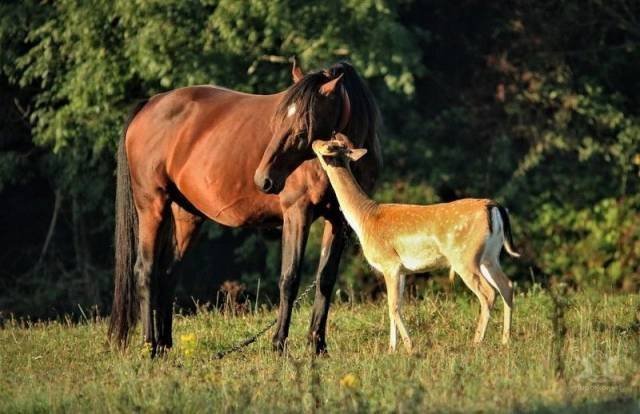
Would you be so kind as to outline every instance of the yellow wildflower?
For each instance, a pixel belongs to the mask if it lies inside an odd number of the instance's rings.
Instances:
[[[359,384],[358,378],[353,374],[351,373],[346,373],[348,374],[344,375],[340,381],[340,385],[345,388],[352,389],[357,388]]]
[[[140,354],[142,358],[147,358],[151,355],[152,349],[152,347],[150,343],[145,342],[142,346],[140,350]]]
[[[180,336],[180,340],[183,354],[186,356],[192,355],[195,349],[197,341],[196,335],[192,333],[188,334],[184,334]]]

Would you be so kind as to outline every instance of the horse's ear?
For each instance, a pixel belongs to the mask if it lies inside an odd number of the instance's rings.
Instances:
[[[304,76],[303,72],[302,71],[299,66],[297,66],[296,58],[294,57],[293,56],[292,76],[294,83],[296,83],[300,81]]]
[[[336,88],[339,84],[344,74],[340,74],[339,76],[334,79],[323,84],[320,88],[319,92],[324,96],[328,96],[334,92]]]
[[[355,162],[356,161],[357,161],[361,158],[367,153],[367,149],[361,148],[358,148],[350,150],[347,154],[349,158],[350,159]]]

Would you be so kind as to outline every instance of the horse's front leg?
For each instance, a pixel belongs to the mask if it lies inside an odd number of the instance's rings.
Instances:
[[[281,274],[279,283],[280,295],[280,300],[277,325],[277,330],[273,338],[273,348],[280,352],[285,351],[289,328],[293,303],[297,294],[300,280],[299,275],[302,260],[311,222],[311,212],[307,205],[299,203],[285,210],[282,237],[282,253]]]
[[[342,218],[337,215],[325,221],[324,231],[322,241],[320,258],[316,276],[316,290],[314,303],[308,337],[309,343],[315,347],[316,354],[322,354],[326,352],[326,326],[332,293],[337,278],[337,274],[341,256],[345,244],[344,225]]]

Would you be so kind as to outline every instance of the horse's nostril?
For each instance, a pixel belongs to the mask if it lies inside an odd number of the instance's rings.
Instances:
[[[263,184],[263,191],[267,192],[268,191],[272,189],[273,185],[273,183],[271,179],[267,178],[265,178]]]

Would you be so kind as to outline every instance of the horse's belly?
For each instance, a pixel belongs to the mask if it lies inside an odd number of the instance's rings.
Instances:
[[[169,171],[169,175],[178,189],[186,199],[204,215],[211,220],[227,226],[234,227],[248,226],[262,224],[269,225],[282,220],[282,214],[278,196],[264,194],[258,191],[250,173],[250,167],[241,162],[237,162],[228,164],[216,158],[201,159],[198,153],[193,155],[179,168],[175,163]]]
[[[281,224],[282,220],[282,215],[277,196],[267,197],[261,197],[242,196],[235,198],[226,198],[224,203],[214,201],[207,204],[204,213],[210,219],[224,225],[231,227],[239,227],[261,225],[274,225]]]
[[[209,219],[226,226],[235,227],[262,225],[279,225],[282,221],[282,213],[278,196],[263,194],[253,189],[254,183],[243,183],[239,180],[232,184],[219,183],[213,183],[203,176],[187,175],[182,175],[175,184],[184,197],[199,211]]]

